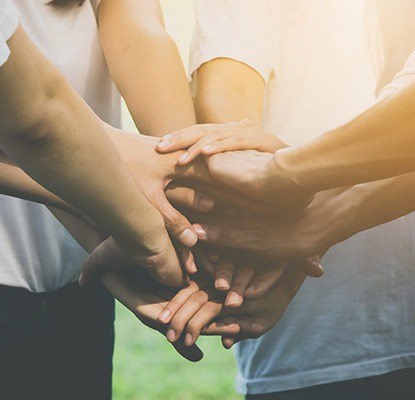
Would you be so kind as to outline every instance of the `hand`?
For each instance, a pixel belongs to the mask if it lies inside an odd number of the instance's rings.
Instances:
[[[203,164],[199,162],[185,168],[181,168],[176,165],[176,160],[180,153],[174,153],[162,156],[155,151],[155,147],[159,139],[136,134],[131,134],[117,130],[109,127],[112,140],[126,163],[137,185],[154,207],[160,212],[164,219],[166,227],[171,234],[187,247],[192,247],[197,241],[197,236],[189,221],[174,208],[170,204],[165,196],[164,190],[169,183],[177,179],[197,179],[206,183],[212,183],[213,182],[207,169]],[[213,199],[209,198],[205,196],[212,206],[213,208]]]
[[[161,153],[168,153],[179,150],[187,150],[178,159],[179,165],[187,165],[200,155],[212,155],[228,151],[243,150],[254,150],[273,153],[280,149],[289,146],[274,135],[265,131],[262,127],[249,120],[244,120],[237,123],[233,122],[226,124],[212,124],[196,125],[167,135],[163,137],[157,146],[157,150]]]
[[[146,325],[151,328],[158,331],[164,335],[166,332],[166,327],[157,321],[157,318],[164,306],[168,301],[173,293],[167,291],[165,287],[157,285],[155,281],[149,278],[148,274],[143,274],[134,277],[130,275],[131,271],[123,271],[123,273],[105,273],[102,278],[104,284],[114,297],[135,314],[138,319]],[[172,344],[177,352],[185,358],[194,362],[201,360],[203,356],[202,352],[196,345],[192,346],[184,346],[183,341],[178,341]]]
[[[164,137],[157,147],[158,151],[164,153],[187,148],[187,152],[181,155],[178,160],[179,165],[186,165],[201,154],[214,157],[207,158],[209,169],[213,177],[222,183],[260,200],[281,208],[296,209],[305,207],[312,199],[313,193],[300,187],[292,176],[288,175],[276,162],[278,151],[288,147],[284,142],[249,120],[245,120],[237,123],[197,125],[171,134]],[[239,152],[246,149],[246,152]]]
[[[156,153],[154,149],[158,139],[123,132],[108,126],[111,137],[130,171],[138,187],[154,207],[160,212],[161,216],[143,211],[142,219],[147,235],[141,239],[139,247],[135,242],[133,247],[126,250],[126,246],[110,237],[96,248],[85,261],[83,265],[83,273],[80,280],[81,285],[87,282],[101,271],[114,270],[137,265],[148,268],[156,279],[167,285],[174,286],[179,286],[184,283],[184,277],[173,246],[164,228],[164,224],[169,231],[183,246],[175,245],[186,272],[190,274],[196,272],[197,268],[192,255],[186,248],[194,245],[197,240],[197,236],[191,224],[186,218],[170,205],[165,196],[164,189],[173,180],[179,178],[189,179],[194,178],[210,182],[210,178],[205,166],[201,163],[184,168],[176,167],[177,154],[162,156]],[[200,209],[205,211],[214,206],[214,200],[207,195],[199,195]],[[181,194],[176,192],[176,196]]]
[[[265,295],[258,299],[246,302],[238,309],[231,310],[229,309],[223,311],[216,319],[215,325],[219,324],[226,326],[233,324],[237,324],[240,328],[238,335],[222,335],[222,342],[225,348],[229,349],[235,343],[242,340],[250,338],[257,338],[263,335],[276,325],[293,299],[305,280],[306,276],[302,270],[294,266],[290,266],[284,272],[282,278]],[[205,329],[213,330],[211,326],[207,325]],[[200,325],[193,327],[198,331]],[[205,320],[209,317],[207,315]]]
[[[207,284],[203,285],[193,282],[192,288],[186,291],[180,291],[165,308],[159,319],[166,323],[170,321],[167,337],[171,342],[183,337],[185,346],[193,346],[200,334],[214,334],[223,336],[223,343],[225,347],[229,348],[237,341],[247,338],[256,338],[264,334],[276,324],[282,316],[285,310],[301,286],[306,276],[302,270],[291,265],[283,274],[281,279],[275,284],[260,298],[253,300],[247,300],[240,308],[225,308],[222,297],[212,286]],[[223,333],[226,331],[237,331],[236,334]],[[168,316],[166,319],[164,313]]]
[[[344,206],[342,202],[337,200],[340,195],[338,190],[322,192],[317,195],[314,200],[305,210],[294,214],[271,218],[258,218],[252,217],[233,219],[220,214],[216,215],[200,215],[196,218],[203,223],[194,225],[199,236],[199,240],[210,244],[220,246],[224,243],[231,248],[244,250],[270,260],[279,261],[306,259],[315,255],[323,255],[335,243],[347,232],[350,219],[347,215],[348,208]]]

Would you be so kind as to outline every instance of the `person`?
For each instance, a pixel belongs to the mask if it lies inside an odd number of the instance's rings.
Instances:
[[[90,219],[91,224],[111,235],[91,258],[96,259],[109,250],[127,258],[130,263],[153,267],[150,271],[162,282],[175,287],[183,282],[183,271],[166,229],[184,245],[192,246],[197,239],[189,222],[170,205],[164,195],[164,186],[186,172],[178,173],[173,160],[166,158],[165,169],[152,167],[158,162],[154,144],[111,127],[120,124],[120,97],[115,88],[108,67],[126,99],[145,97],[150,102],[148,94],[140,90],[141,80],[136,68],[138,55],[136,37],[156,39],[168,49],[172,46],[171,39],[161,29],[159,7],[145,7],[147,2],[75,1],[37,2],[13,2],[1,0],[1,50],[0,85],[2,93],[0,110],[2,165],[8,172],[0,177],[5,193],[23,195],[25,188],[18,182],[29,177],[12,162],[15,161],[45,188],[31,181],[28,188],[35,191],[38,202],[51,195],[49,205],[56,205]],[[2,243],[0,280],[1,328],[0,338],[2,395],[7,398],[55,399],[110,398],[113,339],[113,299],[99,282],[80,288],[76,283],[86,253],[43,206],[1,195],[0,239]],[[155,31],[146,31],[144,9],[157,22]],[[191,271],[193,260],[184,248],[183,264]],[[176,129],[182,127],[179,118],[188,118],[191,125],[195,115],[183,114],[176,116]],[[170,79],[173,94],[176,85],[188,85],[183,75],[183,81]],[[176,95],[177,105],[192,99]],[[169,56],[179,58],[174,47]],[[142,119],[137,110],[136,120]],[[95,111],[98,117],[87,106],[85,102]],[[174,74],[174,61],[170,68]]]
[[[334,247],[325,256],[324,263],[327,271],[321,280],[307,280],[278,324],[258,340],[247,340],[238,344],[236,354],[239,367],[237,381],[238,389],[252,399],[320,399],[327,398],[346,399],[411,398],[413,391],[414,356],[411,335],[414,319],[411,309],[413,294],[411,287],[414,278],[411,230],[414,223],[412,215],[361,233]],[[327,2],[318,6],[311,2],[292,3],[278,2],[230,2],[196,2],[197,27],[191,67],[196,85],[196,107],[199,122],[223,123],[247,118],[261,123],[263,110],[266,131],[278,133],[281,139],[295,146],[299,146],[320,132],[332,129],[370,106],[376,84],[369,59],[355,57],[364,54],[361,46],[367,43],[358,35],[365,31],[362,3],[346,4]],[[237,152],[214,155],[209,161],[211,171],[238,190],[253,195],[251,188],[240,183],[256,179],[256,165],[262,161],[262,154]],[[231,246],[252,249],[255,245],[248,245],[254,236],[261,251],[269,251],[284,239],[283,228],[273,243],[270,225],[279,221],[274,219],[256,229],[247,223],[243,229],[225,228],[226,234],[218,237],[230,239]],[[371,187],[378,189],[362,199],[382,207],[376,194],[387,192],[387,184],[393,190],[399,186],[399,177]],[[214,237],[216,232],[208,223],[206,232],[201,231],[199,237]],[[340,225],[355,224],[346,211]],[[319,158],[313,153],[303,164],[320,163]],[[353,193],[359,193],[356,187],[344,195],[349,202]],[[333,221],[329,212],[319,214],[321,218]],[[326,211],[336,211],[336,202],[332,202]],[[186,163],[186,154],[180,161],[182,165]],[[413,177],[402,178],[408,184]],[[282,205],[286,214],[288,201]],[[365,211],[351,216],[362,217]],[[397,96],[383,103],[396,101]],[[161,146],[166,152],[169,146]],[[347,27],[339,31],[338,26]]]

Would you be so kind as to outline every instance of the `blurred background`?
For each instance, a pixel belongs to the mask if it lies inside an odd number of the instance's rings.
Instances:
[[[198,342],[205,354],[204,359],[195,365],[181,358],[161,334],[146,327],[121,305],[117,304],[115,357],[114,361],[113,400],[231,400],[242,399],[234,390],[234,379],[236,368],[232,352],[223,349],[219,338],[202,338]],[[161,0],[167,29],[176,42],[182,57],[184,65],[187,70],[189,49],[194,23],[193,0]],[[123,106],[123,124],[125,129],[132,131],[136,130],[126,107]]]

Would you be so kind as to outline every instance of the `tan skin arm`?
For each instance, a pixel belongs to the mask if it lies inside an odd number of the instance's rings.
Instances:
[[[8,42],[11,54],[7,62],[0,67],[0,148],[27,173],[45,187],[94,220],[113,236],[115,247],[127,252],[131,256],[148,258],[157,255],[157,267],[154,271],[159,278],[173,285],[181,284],[183,278],[181,269],[161,216],[138,189],[127,167],[122,160],[108,133],[111,129],[100,120],[70,86],[65,79],[32,43],[20,26]]]
[[[176,45],[165,29],[159,1],[155,0],[102,0],[99,7],[99,28],[102,47],[113,79],[125,100],[137,127],[141,133],[153,136],[162,136],[167,133],[196,123],[192,98],[183,65]]]
[[[263,103],[265,83],[261,76],[254,70],[247,65],[231,59],[224,59],[218,58],[206,63],[201,66],[197,72],[197,79],[198,83],[195,100],[195,106],[197,115],[198,123],[225,123],[231,121],[239,121],[245,119],[249,119],[259,124],[262,124]]]

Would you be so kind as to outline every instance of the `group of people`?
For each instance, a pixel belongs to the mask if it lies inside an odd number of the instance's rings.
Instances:
[[[194,0],[196,24],[190,55],[190,87],[176,45],[165,29],[158,0],[0,0],[0,263],[0,391],[6,399],[110,399],[114,326],[114,298],[118,299],[144,323],[165,335],[181,355],[195,362],[203,356],[196,344],[199,335],[220,335],[225,348],[235,347],[238,366],[237,389],[249,399],[412,399],[415,386],[415,290],[414,196],[415,192],[415,59],[415,6],[412,1],[341,0]],[[121,95],[125,101],[140,134],[120,130]]]

